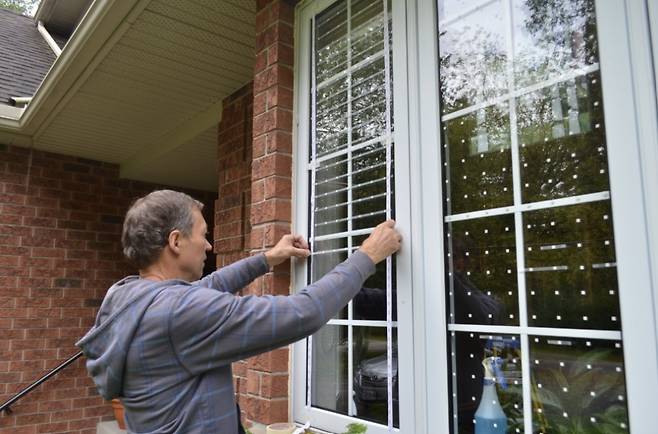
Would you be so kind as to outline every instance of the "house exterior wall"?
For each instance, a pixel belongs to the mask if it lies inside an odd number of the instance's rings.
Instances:
[[[119,166],[110,164],[36,151],[31,156],[28,149],[0,145],[0,403],[5,401],[78,351],[74,344],[92,325],[107,288],[116,280],[135,271],[121,258],[120,235],[123,217],[133,199],[160,186],[119,179]],[[12,406],[13,414],[0,416],[0,434],[67,433],[95,433],[97,422],[113,418],[110,404],[100,398],[80,359]],[[206,220],[212,221],[214,193],[188,192],[206,204]]]

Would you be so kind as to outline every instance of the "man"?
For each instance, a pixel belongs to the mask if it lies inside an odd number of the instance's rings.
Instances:
[[[304,258],[310,255],[307,244],[301,236],[286,235],[268,252],[247,258],[219,270],[200,280],[206,255],[212,246],[206,240],[207,226],[201,214],[202,204],[182,193],[162,189],[135,201],[125,217],[122,238],[124,253],[139,269],[139,275],[124,278],[109,289],[98,314],[94,327],[77,344],[87,357],[87,369],[104,399],[120,398],[125,408],[126,421],[129,431],[141,433],[207,433],[236,434],[240,428],[234,396],[231,363],[296,341],[317,331],[355,296],[365,281],[375,270],[375,265],[399,249],[401,238],[392,220],[379,225],[357,252],[318,281],[296,294],[288,296],[236,297],[235,292],[290,257]]]

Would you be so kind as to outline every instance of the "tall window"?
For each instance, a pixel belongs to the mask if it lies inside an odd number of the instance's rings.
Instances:
[[[313,254],[309,262],[307,283],[317,280],[357,249],[376,225],[394,216],[392,95],[390,2],[386,0],[340,0],[313,15],[311,26],[311,52],[310,72],[309,91],[310,109],[308,178],[309,182],[308,214],[310,241]],[[359,294],[327,325],[307,340],[306,363],[306,407],[370,421],[391,428],[398,425],[396,314],[396,293],[393,263],[390,259],[379,264],[375,275],[368,279]]]
[[[629,431],[627,411],[618,288],[601,91],[594,0],[438,0],[439,29],[441,116],[446,274],[451,396],[452,433],[472,433],[480,422],[490,432],[516,432],[535,433],[590,432],[623,433]],[[495,394],[483,394],[485,383],[494,385]],[[484,360],[493,371],[485,378]]]

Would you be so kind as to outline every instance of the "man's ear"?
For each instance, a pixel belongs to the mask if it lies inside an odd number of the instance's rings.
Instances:
[[[179,245],[182,235],[180,231],[176,229],[176,230],[171,231],[168,238],[168,245],[170,249],[176,253],[179,253],[180,249],[179,250]]]

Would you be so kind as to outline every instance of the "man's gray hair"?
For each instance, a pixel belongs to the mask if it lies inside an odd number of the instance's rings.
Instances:
[[[139,268],[142,269],[154,263],[168,242],[169,234],[174,230],[179,230],[185,235],[190,235],[193,227],[193,209],[202,210],[205,205],[186,194],[170,190],[158,190],[136,200],[126,214],[123,225],[122,238],[123,252],[126,257]]]

